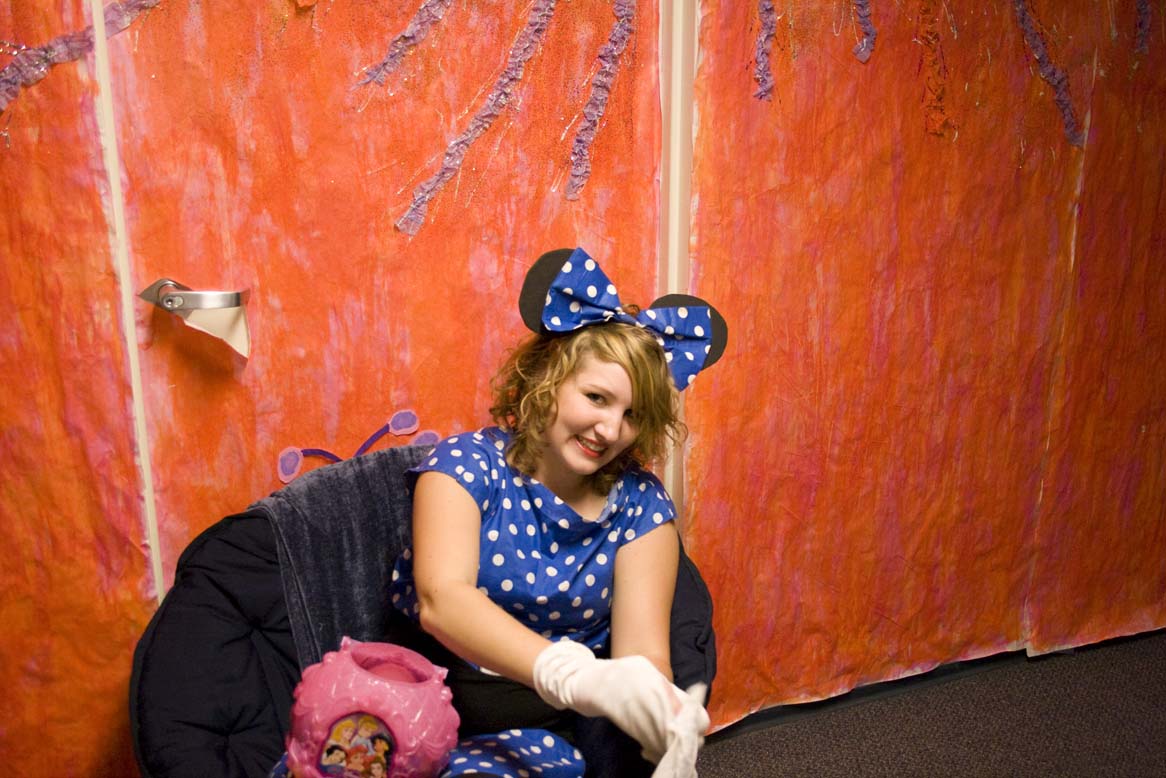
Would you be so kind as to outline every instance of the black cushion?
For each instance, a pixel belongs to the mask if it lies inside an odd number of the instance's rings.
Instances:
[[[221,776],[228,778],[266,775],[282,754],[294,688],[300,674],[287,616],[272,530],[265,515],[243,513],[223,519],[196,538],[180,557],[173,585],[136,647],[130,689],[130,710],[135,752],[144,778]]]

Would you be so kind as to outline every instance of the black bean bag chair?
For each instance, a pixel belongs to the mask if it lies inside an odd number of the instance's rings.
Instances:
[[[179,559],[173,585],[139,641],[134,653],[129,702],[132,739],[143,778],[265,777],[283,754],[294,690],[303,669],[338,647],[344,635],[363,641],[383,639],[389,614],[386,595],[394,559],[409,545],[410,505],[404,475],[431,447],[405,446],[379,451],[314,470],[240,513],[222,519],[194,539]],[[694,564],[682,553],[672,614],[672,658],[677,685],[712,681],[716,670],[711,598]]]

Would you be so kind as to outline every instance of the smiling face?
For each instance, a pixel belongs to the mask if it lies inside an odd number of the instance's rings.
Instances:
[[[601,361],[589,354],[581,358],[575,371],[563,381],[555,395],[556,415],[541,435],[543,446],[534,476],[566,500],[578,489],[585,486],[589,477],[615,459],[635,442],[638,430],[634,420],[632,383],[625,369],[617,363]]]

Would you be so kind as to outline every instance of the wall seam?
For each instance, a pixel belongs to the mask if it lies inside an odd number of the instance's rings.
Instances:
[[[693,85],[695,65],[697,0],[678,0],[660,3],[660,91],[663,138],[661,152],[661,220],[659,236],[658,294],[689,293],[691,214],[691,175],[693,156]],[[685,513],[684,472],[684,444],[673,448],[664,467],[663,480],[677,507],[682,531]],[[681,394],[681,419],[686,406]]]
[[[119,291],[120,318],[131,386],[131,410],[135,450],[135,459],[141,479],[141,495],[149,556],[149,564],[154,583],[155,597],[160,605],[164,594],[164,583],[150,452],[146,426],[141,370],[137,346],[134,307],[133,277],[129,254],[124,194],[121,184],[121,166],[112,97],[112,76],[107,39],[104,9],[100,0],[90,0],[89,5],[92,18],[94,46],[93,50],[98,86],[95,102],[96,118],[103,162],[109,186],[108,211],[110,218],[110,250]]]

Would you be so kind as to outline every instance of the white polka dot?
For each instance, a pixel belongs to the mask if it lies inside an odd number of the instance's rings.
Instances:
[[[570,581],[562,581],[557,588],[561,592],[567,592],[570,586]]]
[[[548,577],[556,577],[558,574],[558,570],[552,566],[548,566],[546,569],[546,573]]]
[[[513,589],[513,582],[509,579],[505,579],[501,582],[500,586],[501,590],[509,592]]]
[[[609,589],[605,586],[601,592],[601,597],[603,598],[607,598],[609,590]]]
[[[519,559],[523,559],[523,561],[526,557],[525,554],[521,549],[517,549],[516,552],[515,552]]]
[[[565,518],[560,518],[557,523],[561,528],[568,529],[570,525],[569,521]]]
[[[694,333],[699,337],[703,337],[705,333],[704,327],[697,325],[694,329]]]
[[[509,510],[512,508],[513,502],[508,498],[504,498],[502,503],[505,510]]]
[[[457,457],[461,457],[463,453],[460,449],[452,449],[451,452],[450,452],[452,456]]]
[[[551,323],[556,326],[561,326],[561,319],[557,316],[555,316],[551,318]]]
[[[591,609],[587,609],[582,614],[584,618],[590,618],[594,615],[594,611]]]
[[[663,516],[659,512],[655,512],[652,517],[653,522],[656,524],[661,524],[663,521]]]
[[[608,559],[606,555],[607,554],[599,553],[596,558],[597,563],[601,565],[606,565]]]
[[[545,605],[548,601],[547,595],[540,595],[536,597],[536,603],[541,605]]]
[[[582,542],[582,546],[586,547],[590,545],[593,539],[590,537],[586,537]]]
[[[541,559],[541,554],[536,550],[532,550],[531,553],[532,558],[537,559]]]
[[[594,575],[589,574],[585,577],[585,581],[588,586],[593,586],[596,580]]]
[[[511,535],[515,536],[518,534],[518,530],[515,524],[511,523],[508,528]]]
[[[572,601],[572,606],[578,608],[582,602],[582,597],[576,596]]]
[[[550,549],[551,553],[554,554],[558,552],[559,546],[557,542],[552,542]],[[570,564],[569,560],[566,564]]]
[[[465,467],[458,465],[455,469],[455,473],[460,475],[461,474],[465,471]]]
[[[492,557],[492,563],[496,566],[500,566],[504,564],[504,558],[502,554],[498,553]]]
[[[571,273],[573,269],[572,263],[568,260],[569,261],[565,261],[561,269],[561,273],[567,274]]]
[[[579,313],[581,309],[581,305],[576,301],[572,301],[569,306],[572,313]]]
[[[598,294],[598,289],[593,285],[588,285],[586,292],[587,296],[591,298],[595,298]]]
[[[650,319],[654,320],[657,318],[657,314],[653,310],[649,309],[645,312]]]
[[[617,530],[613,530],[608,534],[607,538],[609,542],[615,542],[618,540],[619,534]]]
[[[564,564],[569,565],[570,565],[575,561],[575,557],[574,555],[570,555],[564,560]]]
[[[526,534],[532,537],[535,535],[536,531],[534,526],[528,524],[526,528]]]
[[[471,473],[467,472],[462,475],[463,480],[469,483],[473,483],[475,476]]]
[[[624,537],[626,541],[631,541],[636,537],[636,533],[633,529],[629,529],[624,533]]]
[[[428,465],[429,466],[437,465],[438,459],[437,457],[434,457],[429,460]]]
[[[536,507],[541,508],[543,503],[541,499],[542,498],[535,498],[534,500],[534,504]]]
[[[554,741],[551,736],[548,735],[543,738],[542,742],[548,747],[553,747]]]
[[[612,284],[609,283],[607,287],[607,292],[609,295],[616,296],[617,292],[616,287]]]
[[[499,538],[499,533],[495,530],[490,530],[487,532],[487,536],[490,541],[495,541]]]
[[[525,577],[526,581],[531,584],[535,583],[536,577],[533,572],[529,572]]]

